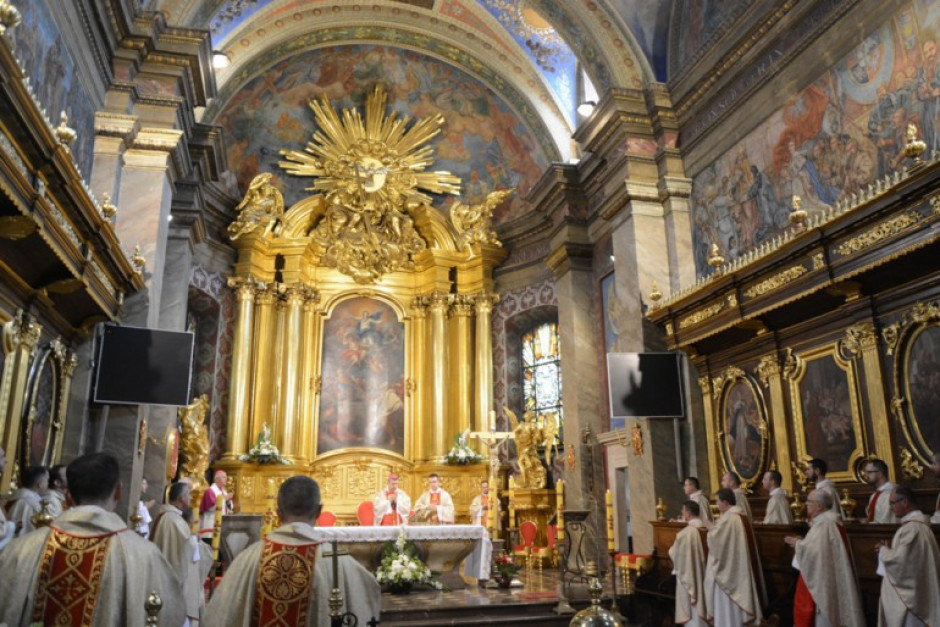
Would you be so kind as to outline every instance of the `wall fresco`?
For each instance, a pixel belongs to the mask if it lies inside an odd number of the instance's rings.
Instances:
[[[691,63],[704,52],[717,37],[741,10],[749,4],[751,0],[683,0],[674,3],[674,27],[678,31],[673,33],[673,59],[669,62],[673,74],[679,73],[687,65]]]
[[[803,208],[814,214],[858,193],[874,179],[905,168],[903,152],[907,124],[916,124],[929,150],[940,150],[940,56],[936,42],[940,21],[940,1],[918,0],[896,13],[890,21],[868,35],[856,48],[798,93],[786,98],[786,103],[725,154],[694,177],[692,198],[694,254],[698,275],[707,274],[706,253],[711,243],[718,243],[727,259],[733,259],[786,229],[792,195],[800,196]]]
[[[495,189],[518,187],[518,193],[495,214],[496,221],[517,218],[527,210],[523,199],[549,163],[535,139],[511,109],[480,82],[445,63],[414,52],[378,45],[354,45],[307,51],[280,62],[246,83],[227,103],[216,120],[228,133],[228,161],[235,170],[240,188],[244,191],[252,177],[263,170],[273,172],[288,206],[307,196],[308,180],[288,176],[277,167],[279,148],[301,149],[315,130],[315,122],[307,104],[312,99],[325,95],[338,107],[363,106],[366,92],[377,82],[386,83],[391,107],[404,114],[418,119],[441,114],[446,121],[441,134],[430,143],[435,150],[434,169],[450,171],[463,180],[466,199],[478,198]]]

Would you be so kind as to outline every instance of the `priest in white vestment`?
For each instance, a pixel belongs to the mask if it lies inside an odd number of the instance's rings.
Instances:
[[[867,463],[865,472],[866,482],[875,488],[875,492],[870,497],[866,510],[867,522],[877,524],[898,524],[898,519],[893,513],[889,500],[890,495],[895,486],[888,479],[888,468],[884,461],[879,459],[873,459]]]
[[[682,505],[681,513],[682,519],[689,525],[677,534],[675,542],[669,549],[669,556],[673,563],[676,577],[675,608],[675,623],[689,627],[707,627],[708,605],[708,598],[704,590],[704,576],[706,560],[706,531],[699,515],[700,508],[696,502],[688,501]]]
[[[765,594],[761,565],[749,520],[735,504],[735,497],[732,490],[723,488],[717,492],[717,501],[720,517],[708,534],[708,553],[704,584],[710,623],[727,627],[739,627],[743,625],[758,625],[761,620]]]
[[[455,509],[451,495],[440,487],[440,476],[433,472],[428,478],[429,489],[419,497],[414,506],[415,520],[432,524],[453,524],[455,520]]]
[[[838,515],[841,521],[845,519],[846,513],[842,511],[839,494],[834,483],[826,477],[828,469],[828,465],[826,461],[819,458],[814,458],[807,463],[805,471],[806,478],[814,484],[815,489],[827,492],[829,495],[833,504],[832,511]],[[848,512],[848,516],[854,516],[854,512]]]
[[[700,519],[705,523],[709,523],[713,521],[711,505],[708,499],[701,490],[699,479],[693,476],[684,478],[683,489],[689,500],[696,502],[699,506],[700,512]]]
[[[36,529],[31,519],[41,512],[41,503],[48,488],[48,470],[42,466],[31,466],[24,471],[22,477],[22,487],[16,490],[11,497],[10,520],[15,523],[17,530],[15,534],[20,537]]]
[[[48,511],[55,519],[59,516],[67,509],[66,498],[67,486],[66,465],[56,465],[51,468],[49,472],[48,487],[45,497],[48,503]]]
[[[780,485],[782,481],[782,474],[775,470],[770,470],[765,473],[762,480],[763,488],[768,491],[769,497],[765,513],[764,524],[779,524],[786,525],[793,524],[793,520],[789,502],[786,493]]]
[[[499,500],[491,495],[489,489],[489,483],[486,479],[481,482],[481,494],[477,495],[471,503],[469,510],[472,524],[488,527],[490,520],[498,520],[499,512]]]
[[[890,494],[890,505],[895,516],[900,519],[901,525],[891,540],[890,545],[885,542],[880,545],[878,573],[883,577],[879,608],[879,627],[915,627],[940,625],[940,549],[929,523],[929,518],[916,508],[916,498],[912,491],[905,487],[896,487]]]
[[[807,497],[807,512],[810,522],[810,528],[806,537],[788,536],[783,540],[795,548],[794,567],[800,571],[794,603],[794,626],[799,627],[824,627],[863,626],[865,622],[857,581],[856,569],[845,530],[838,515],[833,511],[829,494],[820,490],[812,490]]]
[[[225,490],[228,474],[220,470],[214,473],[213,483],[203,495],[199,509],[200,513],[199,534],[200,540],[211,541],[214,532],[215,516],[220,498],[224,507],[223,514],[231,514],[233,509],[231,503],[233,495]]]
[[[174,483],[169,490],[168,498],[169,502],[161,506],[151,525],[151,538],[172,567],[183,589],[186,600],[186,617],[189,625],[199,624],[201,606],[205,605],[199,603],[199,595],[204,593],[204,577],[200,578],[200,570],[201,556],[199,552],[198,542],[194,542],[191,528],[184,518],[184,512],[189,506],[191,495],[191,485],[187,483]],[[193,595],[194,590],[199,593]]]
[[[736,500],[736,505],[745,515],[749,521],[753,521],[753,515],[746,495],[741,485],[741,481],[739,475],[734,472],[728,472],[721,478],[721,487],[730,489],[734,492]]]
[[[241,552],[230,565],[206,608],[203,623],[206,627],[232,627],[256,625],[284,625],[318,627],[330,625],[329,595],[334,584],[331,558],[324,556],[315,537],[314,526],[321,509],[319,487],[315,481],[306,476],[294,476],[283,482],[278,495],[278,515],[283,525]],[[341,591],[344,601],[343,612],[355,613],[359,625],[367,625],[373,618],[378,619],[381,609],[381,590],[373,575],[347,554],[336,558]]]
[[[0,555],[0,622],[13,627],[26,627],[33,624],[143,627],[147,618],[145,604],[149,593],[156,592],[163,602],[158,624],[174,627],[184,624],[185,612],[180,584],[167,561],[152,543],[139,537],[113,512],[121,497],[120,470],[116,459],[107,453],[93,453],[76,458],[68,467],[69,492],[74,505],[50,526],[14,540]]]
[[[374,521],[375,526],[394,526],[407,524],[411,508],[411,500],[407,493],[398,487],[399,479],[398,475],[393,473],[389,475],[386,489],[379,492],[373,501]]]

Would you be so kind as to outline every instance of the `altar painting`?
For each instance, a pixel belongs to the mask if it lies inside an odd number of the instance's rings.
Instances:
[[[843,369],[831,354],[823,357],[806,361],[803,375],[798,384],[798,389],[805,456],[827,460],[831,473],[851,471],[853,456],[860,448],[856,429],[857,411],[853,398],[854,390],[854,380],[848,369]]]
[[[388,304],[372,298],[356,297],[342,302],[335,307],[324,325],[321,387],[317,443],[317,455],[350,447],[373,447],[404,455],[404,324]]]
[[[907,394],[910,401],[911,420],[919,440],[918,444],[926,449],[929,455],[940,452],[940,422],[935,415],[940,404],[940,349],[940,326],[934,325],[925,327],[912,337],[905,367],[906,374]]]
[[[728,390],[723,405],[724,425],[723,425],[730,469],[737,473],[745,482],[755,479],[760,471],[764,442],[761,426],[763,422],[760,402],[753,387],[747,380],[742,378],[733,383]]]

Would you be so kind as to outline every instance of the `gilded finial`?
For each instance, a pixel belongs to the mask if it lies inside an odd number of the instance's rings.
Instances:
[[[140,525],[144,517],[135,510],[136,512],[129,516],[128,521],[132,530],[136,533],[140,533]]]
[[[657,503],[655,507],[657,516],[657,520],[661,521],[665,521],[667,519],[666,512],[666,506],[662,497],[657,498]]]
[[[111,201],[111,197],[109,193],[105,192],[102,195],[101,210],[102,214],[106,219],[110,219],[115,216],[117,212],[117,208]]]
[[[801,227],[808,216],[808,212],[802,209],[802,204],[801,197],[797,195],[793,195],[791,199],[791,210],[789,216],[789,221],[794,224],[797,228]]]
[[[842,498],[839,503],[843,512],[845,522],[853,522],[856,520],[853,515],[856,505],[856,500],[852,499],[847,489],[842,489]]]
[[[717,243],[712,243],[707,260],[708,265],[713,268],[717,269],[725,263],[725,258],[721,254]]]
[[[60,117],[60,122],[59,126],[55,128],[55,134],[60,143],[61,143],[67,147],[69,147],[73,144],[77,137],[77,133],[74,129],[68,126],[68,116],[66,112],[62,110]]]
[[[144,267],[146,262],[146,258],[142,254],[139,244],[136,244],[133,255],[131,257],[131,261],[134,268],[135,273],[140,276],[143,274]]]
[[[37,528],[49,526],[54,520],[54,516],[49,511],[49,503],[46,499],[42,499],[40,512],[32,516],[31,519],[32,524]]]
[[[927,146],[922,140],[918,139],[917,127],[913,124],[908,124],[906,132],[906,144],[904,148],[904,153],[906,157],[912,160],[912,167],[916,167],[922,164],[921,156],[926,150]]]
[[[145,625],[159,625],[159,620],[158,616],[163,606],[163,602],[157,591],[151,591],[147,597],[145,603],[145,609],[147,616],[145,621]]]
[[[663,295],[661,291],[659,290],[657,282],[653,279],[651,286],[651,290],[649,294],[649,298],[654,304],[655,307],[661,299]]]
[[[8,30],[14,28],[20,24],[22,19],[18,10],[7,0],[0,0],[0,34],[4,34]]]

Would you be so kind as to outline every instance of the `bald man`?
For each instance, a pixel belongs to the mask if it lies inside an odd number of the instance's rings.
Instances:
[[[225,490],[227,475],[223,470],[215,471],[213,484],[205,492],[200,503],[200,515],[199,536],[203,541],[211,542],[214,529],[215,516],[219,498],[221,497],[224,509],[223,513],[227,514],[232,512],[231,500],[234,496]]]

